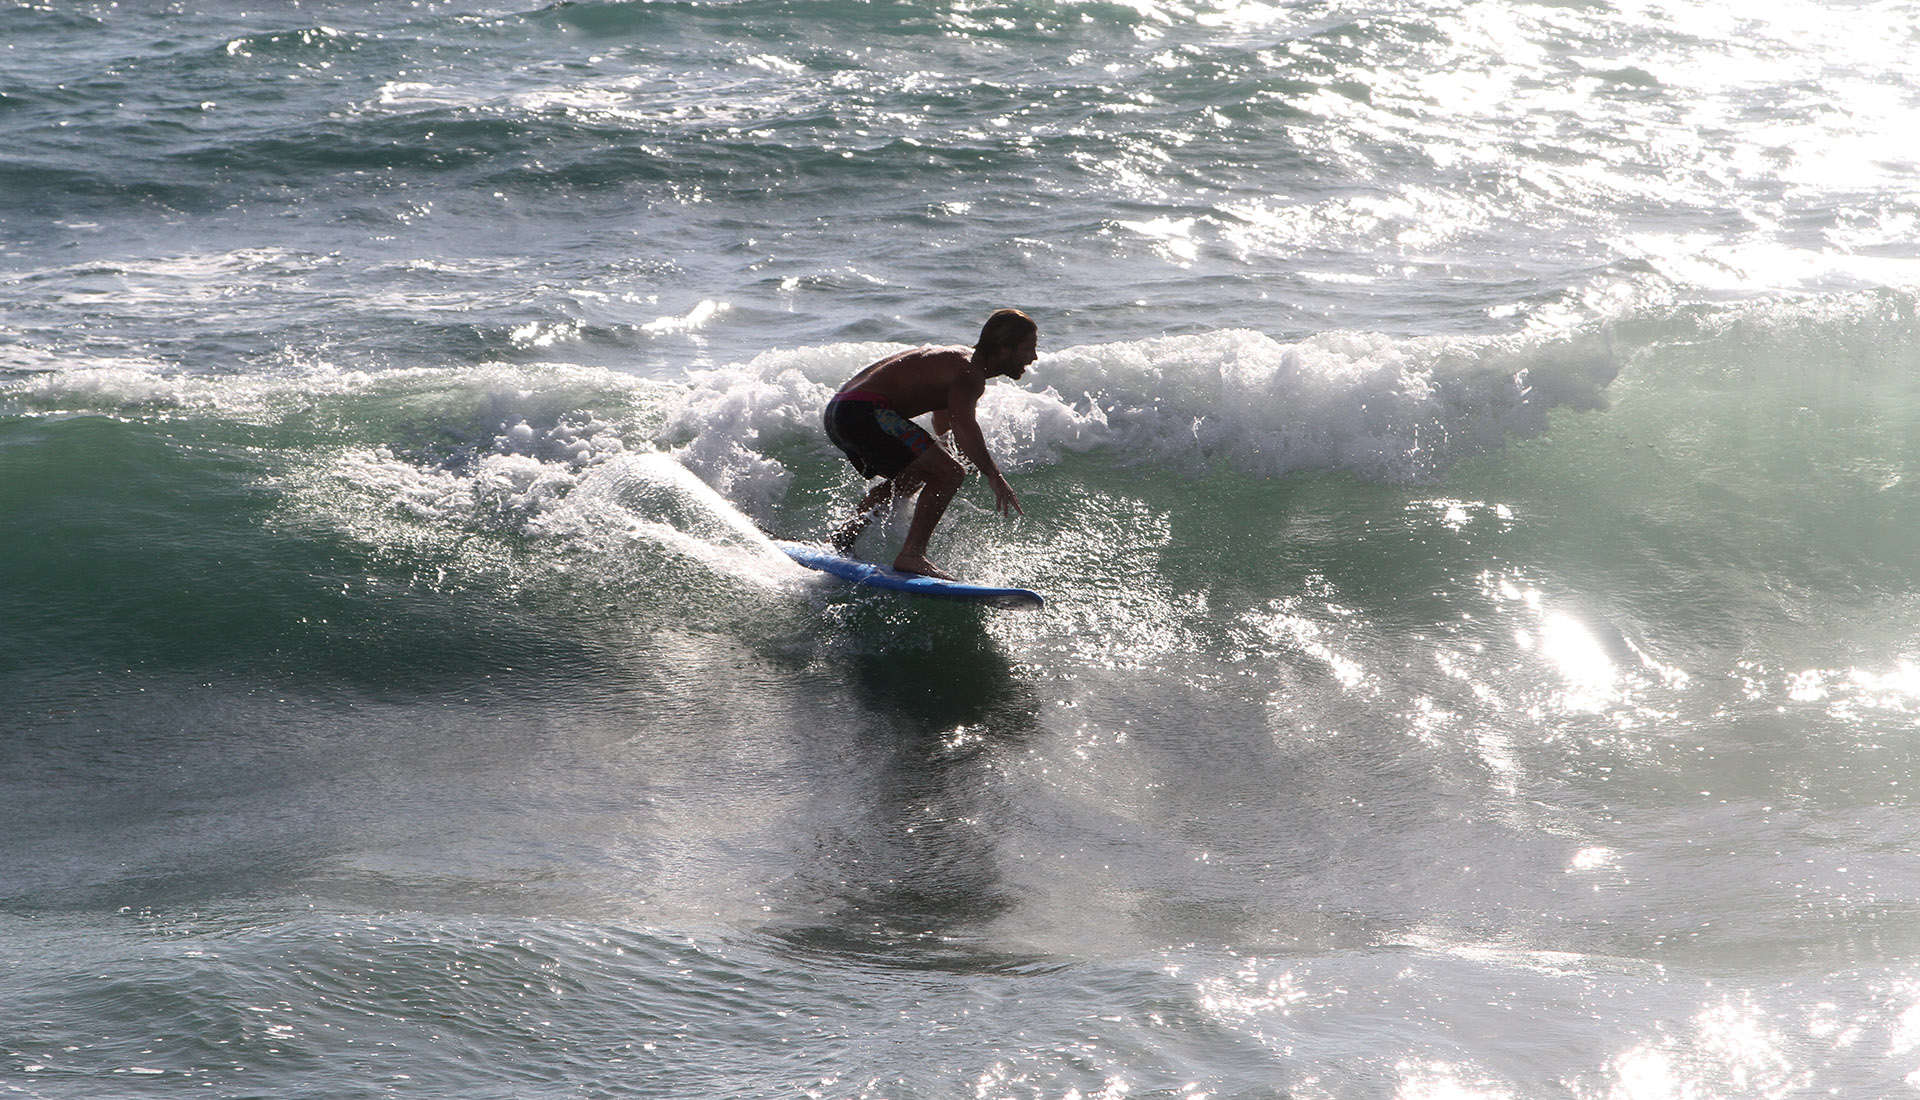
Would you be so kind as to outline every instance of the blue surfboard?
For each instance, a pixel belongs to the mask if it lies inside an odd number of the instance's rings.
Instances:
[[[925,597],[974,602],[1007,609],[1041,608],[1045,601],[1039,593],[1026,589],[981,585],[898,572],[893,569],[840,556],[823,546],[776,540],[776,545],[797,563],[812,569],[823,571],[860,585]]]

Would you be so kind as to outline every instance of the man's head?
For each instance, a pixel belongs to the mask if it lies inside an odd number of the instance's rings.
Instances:
[[[1037,325],[1028,315],[1018,309],[1000,309],[993,313],[984,324],[974,350],[974,360],[989,377],[998,374],[1017,379],[1023,375],[1027,366],[1037,358]]]

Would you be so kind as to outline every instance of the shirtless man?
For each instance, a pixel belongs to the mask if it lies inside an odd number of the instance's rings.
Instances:
[[[994,491],[999,514],[1021,514],[1018,498],[987,450],[974,410],[989,377],[1020,378],[1037,356],[1037,326],[1026,313],[1004,308],[987,319],[976,347],[923,347],[891,355],[860,372],[830,400],[823,415],[827,434],[864,476],[888,479],[865,494],[853,517],[832,533],[834,548],[846,554],[882,502],[921,493],[908,533],[892,568],[900,571],[954,580],[925,557],[930,536],[965,476],[957,460],[911,419],[931,411],[934,434],[944,437],[950,432],[961,453],[984,475]]]

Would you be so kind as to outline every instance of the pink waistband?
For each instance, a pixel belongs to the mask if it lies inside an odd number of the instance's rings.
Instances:
[[[888,398],[884,395],[876,392],[863,390],[849,390],[837,393],[834,397],[834,401],[847,400],[869,403],[885,407],[889,405]]]

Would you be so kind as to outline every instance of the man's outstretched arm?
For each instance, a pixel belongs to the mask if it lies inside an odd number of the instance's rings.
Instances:
[[[976,418],[976,404],[984,385],[983,381],[970,385],[964,379],[952,386],[947,413],[955,442],[961,452],[982,474],[992,487],[996,497],[996,510],[1002,514],[1024,514],[1019,504],[1017,495],[1001,473],[988,450]]]

